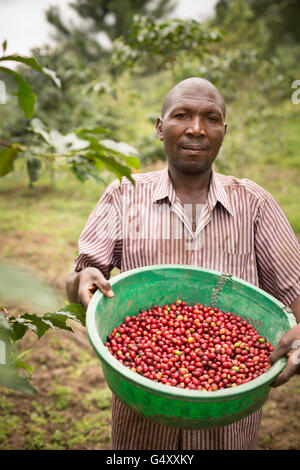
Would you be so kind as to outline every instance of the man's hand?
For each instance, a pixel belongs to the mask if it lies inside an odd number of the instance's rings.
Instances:
[[[67,291],[68,297],[71,302],[81,303],[86,309],[95,291],[99,288],[104,295],[108,297],[114,297],[114,293],[109,283],[101,272],[98,268],[88,267],[79,272],[73,273],[68,277],[67,284]]]
[[[272,365],[281,357],[288,356],[287,364],[283,371],[278,376],[269,386],[276,387],[287,382],[292,376],[296,374],[300,374],[300,324],[297,324],[283,335],[270,357],[270,361]]]

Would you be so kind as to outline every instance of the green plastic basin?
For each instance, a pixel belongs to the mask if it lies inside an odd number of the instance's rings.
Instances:
[[[115,294],[115,298],[107,298],[99,290],[95,293],[88,306],[86,324],[89,340],[101,361],[103,373],[107,383],[114,394],[131,408],[148,419],[166,425],[183,429],[203,429],[223,426],[239,420],[260,408],[268,398],[271,383],[286,365],[286,358],[282,358],[261,376],[248,383],[231,388],[212,392],[187,390],[158,383],[146,378],[132,371],[114,358],[104,345],[107,336],[113,328],[121,324],[127,315],[132,316],[138,313],[141,308],[146,309],[156,304],[161,305],[168,304],[180,299],[190,304],[198,302],[208,306],[214,305],[221,310],[234,313],[251,322],[262,335],[275,347],[283,334],[296,324],[293,314],[285,309],[283,304],[262,290],[249,283],[234,277],[227,277],[216,271],[191,266],[177,265],[157,265],[131,270],[116,276],[110,281]]]

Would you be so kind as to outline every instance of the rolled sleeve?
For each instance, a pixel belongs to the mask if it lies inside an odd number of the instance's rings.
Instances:
[[[274,198],[268,193],[261,205],[256,225],[255,242],[260,287],[288,306],[300,295],[300,245],[284,213]]]
[[[108,280],[111,272],[114,267],[121,269],[122,243],[121,228],[120,200],[118,179],[116,180],[107,187],[99,201],[90,215],[84,228],[79,238],[78,244],[79,252],[73,267],[74,271],[80,271],[87,267],[95,267],[99,269]]]

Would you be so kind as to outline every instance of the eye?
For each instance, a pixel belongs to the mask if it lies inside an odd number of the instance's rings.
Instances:
[[[209,115],[208,118],[209,121],[214,122],[218,122],[218,118],[217,117],[213,115]]]
[[[181,113],[177,113],[175,116],[175,118],[182,119],[184,119],[186,117],[186,113],[182,112]]]

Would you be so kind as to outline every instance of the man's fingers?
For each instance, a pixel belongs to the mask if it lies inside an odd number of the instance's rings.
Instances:
[[[78,294],[78,299],[81,304],[82,304],[86,309],[95,291],[96,291],[98,287],[102,293],[107,297],[111,297],[110,298],[114,297],[114,292],[113,292],[109,283],[105,281],[106,282],[99,282],[99,281],[92,284],[86,285],[84,285],[79,289]]]
[[[105,296],[110,297],[114,297],[114,293],[111,288],[110,284],[101,272],[100,270],[94,270],[89,278],[90,283],[92,283],[92,286],[90,286],[92,290],[95,290],[95,287],[99,288],[100,290]]]
[[[272,387],[275,388],[285,383],[289,380],[290,377],[285,374],[287,373],[283,372],[277,376],[275,380],[269,384],[271,388]]]
[[[270,361],[271,365],[274,365],[276,361],[287,354],[290,349],[290,344],[287,342],[281,340],[270,356]]]
[[[104,282],[98,282],[94,284],[98,285],[97,286],[105,296],[110,297],[114,297],[114,293],[109,283],[108,282],[102,283]]]
[[[81,305],[83,305],[83,306],[86,310],[87,308],[92,296],[92,293],[87,289],[80,289],[78,292],[78,300]]]
[[[78,294],[78,302],[82,304],[86,308],[87,308],[92,297],[97,288],[107,297],[114,298],[114,293],[110,285],[110,284],[101,272],[101,271],[96,268],[86,268],[79,273]]]
[[[283,371],[282,371],[270,385],[272,387],[276,387],[285,383],[298,371],[299,365],[294,359],[293,353],[292,352],[289,356],[287,364]]]

